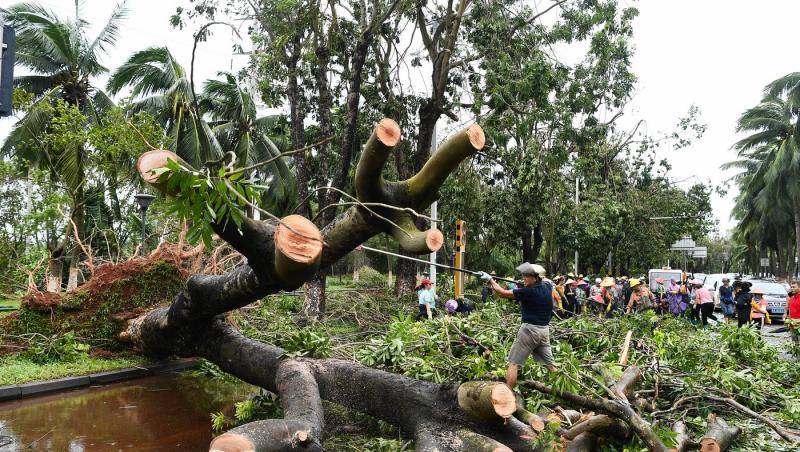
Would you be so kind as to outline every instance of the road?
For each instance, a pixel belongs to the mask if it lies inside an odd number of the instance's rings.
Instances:
[[[777,332],[776,331],[784,328],[784,324],[774,324],[772,325],[765,325],[762,331],[762,336],[766,342],[775,346],[781,350],[780,355],[781,358],[791,361],[798,361],[798,358],[791,355],[785,352],[787,346],[791,341],[789,331]]]

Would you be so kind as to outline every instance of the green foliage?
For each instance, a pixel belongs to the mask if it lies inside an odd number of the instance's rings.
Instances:
[[[215,412],[210,414],[211,418],[212,429],[214,433],[221,433],[228,429],[233,423],[226,417],[224,413],[220,412]]]
[[[177,162],[169,160],[166,166],[152,171],[159,177],[159,182],[166,184],[167,190],[175,195],[171,198],[168,213],[174,213],[182,219],[188,220],[190,225],[186,238],[192,244],[201,239],[209,249],[213,247],[212,237],[214,233],[211,224],[219,224],[225,227],[230,220],[240,229],[244,216],[243,209],[247,206],[248,200],[260,196],[260,191],[268,188],[259,184],[256,178],[243,178],[244,173],[229,166],[224,166],[215,171],[208,170],[196,171],[182,166]]]
[[[20,355],[23,357],[37,364],[42,364],[52,362],[72,362],[87,358],[90,347],[88,344],[80,342],[76,337],[74,332],[68,332],[62,335],[53,335],[49,337],[41,338],[36,336],[29,338],[28,348]]]
[[[294,357],[302,356],[305,357],[323,358],[331,356],[331,340],[323,333],[306,330],[301,330],[290,336],[284,346],[287,352],[287,356]]]
[[[381,273],[369,266],[363,266],[359,271],[359,279],[355,287],[364,288],[373,288],[386,286],[386,277]]]

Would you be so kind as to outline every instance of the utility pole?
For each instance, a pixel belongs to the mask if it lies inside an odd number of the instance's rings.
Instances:
[[[576,206],[575,213],[575,223],[577,228],[578,218],[578,208],[580,200],[579,195],[579,177],[576,170],[575,183],[575,202]],[[574,255],[574,274],[576,278],[579,273],[579,261],[578,240],[576,236],[576,241]]]
[[[437,253],[434,251],[430,253],[430,265],[429,274],[430,280],[435,284],[431,287],[435,295],[436,287],[436,259]],[[438,212],[438,201],[434,201],[431,205],[431,228],[437,228]],[[437,138],[437,126],[435,123],[431,146],[431,156],[435,153],[438,147]]]

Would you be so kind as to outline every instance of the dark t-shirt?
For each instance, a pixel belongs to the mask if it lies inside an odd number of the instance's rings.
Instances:
[[[732,301],[733,299],[733,288],[734,287],[730,286],[727,287],[723,285],[719,287],[719,293],[720,299],[726,299]]]
[[[523,322],[535,325],[548,326],[552,316],[553,309],[552,290],[552,286],[540,282],[526,287],[514,289],[513,294],[516,300],[520,303]]]

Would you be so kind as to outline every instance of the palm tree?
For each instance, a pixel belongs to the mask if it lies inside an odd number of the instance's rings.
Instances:
[[[130,86],[132,99],[138,99],[132,106],[134,111],[146,111],[153,115],[164,128],[167,135],[167,147],[173,150],[191,165],[198,167],[211,160],[218,160],[222,155],[221,148],[209,126],[202,118],[202,114],[194,101],[189,80],[185,71],[166,47],[151,47],[135,53],[119,68],[112,74],[107,86],[108,91],[115,95]]]
[[[207,80],[196,104],[185,70],[166,47],[152,47],[134,53],[111,77],[108,84],[108,90],[115,94],[130,86],[134,100],[133,109],[148,111],[163,125],[168,138],[168,146],[189,163],[197,167],[202,166],[209,161],[218,159],[227,151],[235,153],[239,165],[250,165],[277,156],[280,152],[272,138],[281,117],[277,116],[258,117],[255,103],[250,93],[244,89],[232,74],[223,72],[219,73],[223,80]],[[270,181],[270,188],[260,202],[264,207],[276,213],[286,212],[297,191],[293,175],[284,159],[277,159],[273,163],[259,169],[259,175]]]
[[[774,90],[775,81],[766,88],[767,95],[758,105],[744,112],[737,123],[737,131],[752,133],[733,145],[738,151],[739,160],[723,165],[723,169],[736,168],[742,170],[734,179],[740,187],[740,193],[734,213],[740,216],[740,228],[751,230],[746,235],[752,239],[758,238],[761,243],[774,243],[778,254],[788,254],[780,251],[784,244],[783,235],[794,219],[796,256],[800,259],[800,185],[796,182],[800,173],[800,148],[796,131],[798,116],[798,104],[783,98],[783,92]],[[781,213],[787,211],[792,212],[791,219]],[[758,223],[762,227],[754,228]]]
[[[258,117],[256,106],[251,94],[241,86],[233,74],[226,72],[217,73],[224,80],[209,80],[205,82],[200,108],[208,115],[213,132],[222,149],[233,151],[236,156],[238,165],[252,165],[278,156],[280,152],[273,139],[280,126],[282,116],[276,115]],[[287,213],[296,195],[295,179],[284,158],[279,158],[267,166],[259,168],[260,176],[269,181],[269,188],[261,201],[262,206],[277,214]]]
[[[32,145],[46,131],[58,109],[52,108],[59,99],[78,109],[91,120],[97,120],[101,112],[111,107],[112,103],[104,93],[92,85],[91,79],[108,71],[99,61],[99,57],[115,44],[119,33],[119,25],[128,13],[122,2],[113,9],[110,19],[94,39],[89,40],[86,34],[88,22],[81,18],[81,2],[75,1],[75,19],[61,18],[38,4],[22,3],[0,10],[0,18],[15,28],[17,35],[17,64],[30,70],[32,74],[15,77],[15,85],[35,95],[35,102],[15,125],[0,150],[5,155],[18,155],[33,165],[43,166],[66,188],[71,200],[71,220],[60,243],[50,248],[50,270],[47,290],[59,291],[60,286],[63,257],[70,242],[70,227],[73,222],[77,235],[82,241],[85,237],[84,207],[85,203],[85,167],[87,160],[87,149],[83,145],[60,150],[46,150]],[[72,258],[68,288],[77,284],[77,263],[81,256],[79,247],[75,247]]]

